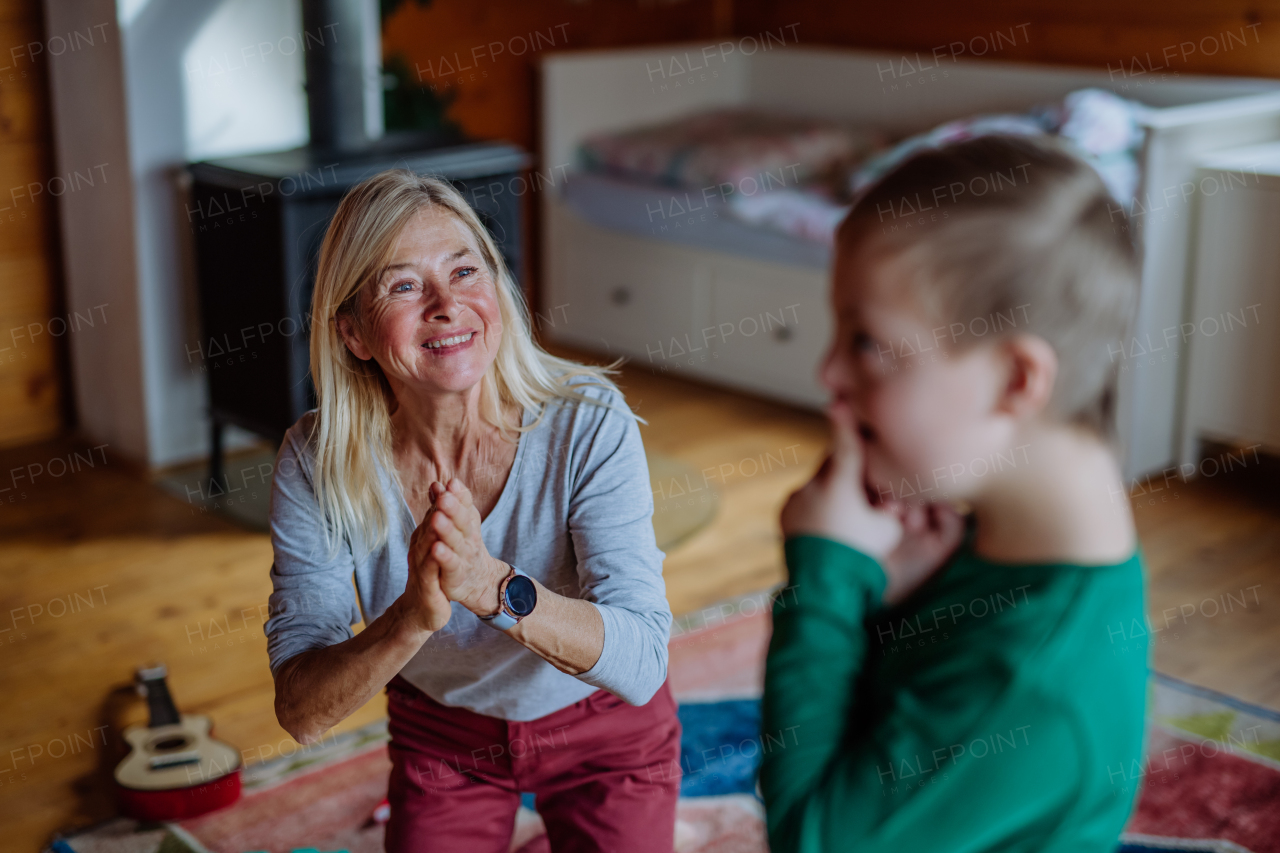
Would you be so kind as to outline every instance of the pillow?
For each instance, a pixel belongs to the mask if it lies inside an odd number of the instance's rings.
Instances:
[[[619,133],[600,134],[583,140],[578,153],[585,169],[663,184],[696,188],[719,188],[723,198],[733,193],[752,195],[761,191],[796,185],[841,172],[884,143],[878,132],[846,126],[834,121],[786,116],[745,109],[724,109]]]

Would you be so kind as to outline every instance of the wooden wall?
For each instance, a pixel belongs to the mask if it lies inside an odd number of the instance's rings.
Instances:
[[[603,48],[708,38],[731,32],[733,0],[607,0],[592,2],[505,0],[434,0],[424,6],[413,0],[406,0],[383,27],[383,54],[400,53],[407,58],[422,84],[455,99],[449,115],[474,137],[507,139],[534,151],[535,146],[536,84],[534,65],[538,54],[550,50]]]
[[[1116,77],[1155,82],[1160,75],[1207,74],[1280,77],[1280,4],[1274,0],[989,0],[960,4],[945,0],[916,0],[908,4],[825,0],[735,0],[733,17],[735,33],[743,35],[794,23],[800,43],[910,51],[949,57],[953,43],[957,54],[985,53],[985,58],[1112,68]]]
[[[1116,78],[1133,78],[1136,87],[1181,73],[1280,77],[1280,0],[1189,0],[1110,2],[1103,0],[1002,0],[958,4],[945,0],[921,0],[908,4],[835,0],[555,0],[533,4],[514,0],[434,0],[424,6],[407,0],[384,25],[383,51],[404,53],[424,84],[457,97],[450,114],[469,132],[482,138],[505,138],[533,148],[536,129],[535,59],[542,50],[590,49],[754,34],[793,24],[800,44],[873,48],[949,58],[953,55],[1008,61],[1026,61],[1111,68]],[[540,46],[515,57],[521,37]]]
[[[60,412],[61,355],[60,337],[68,333],[67,326],[51,319],[59,313],[60,302],[55,284],[55,219],[49,191],[62,188],[52,178],[49,118],[49,94],[40,47],[45,37],[39,0],[4,0],[0,2],[0,447],[37,440],[56,433],[64,422]]]
[[[60,404],[64,377],[62,337],[70,333],[65,322],[53,319],[62,311],[56,285],[56,227],[51,192],[64,191],[52,172],[46,64],[40,50],[44,38],[40,0],[0,0],[0,446],[10,446],[51,436],[64,424]]]

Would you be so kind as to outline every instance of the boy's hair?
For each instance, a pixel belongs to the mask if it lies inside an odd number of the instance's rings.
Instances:
[[[1095,170],[1050,137],[987,135],[915,154],[862,193],[838,230],[836,249],[873,262],[885,258],[906,260],[915,274],[910,277],[916,303],[953,329],[964,323],[965,331],[950,335],[950,344],[973,343],[1020,332],[1036,334],[1051,344],[1060,362],[1048,412],[1057,420],[1086,425],[1105,438],[1114,437],[1117,373],[1113,363],[1136,311],[1140,282],[1140,260],[1129,235],[1128,220]]]

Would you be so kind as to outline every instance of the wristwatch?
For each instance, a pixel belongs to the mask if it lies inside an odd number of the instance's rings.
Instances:
[[[503,580],[499,588],[500,607],[498,612],[490,616],[479,616],[480,619],[501,630],[508,631],[520,622],[520,620],[532,613],[537,603],[537,591],[533,580],[524,572],[513,566],[511,570]]]

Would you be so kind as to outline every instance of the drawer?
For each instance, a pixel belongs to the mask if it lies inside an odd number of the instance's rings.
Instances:
[[[734,261],[716,265],[710,282],[711,321],[697,332],[697,340],[709,339],[714,353],[712,369],[717,376],[736,385],[755,388],[772,395],[812,405],[822,405],[828,396],[817,379],[817,368],[834,331],[827,293],[827,277],[824,272],[762,263],[747,264]]]
[[[535,322],[554,338],[610,354],[626,354],[639,363],[657,367],[667,362],[674,350],[682,351],[701,315],[705,315],[707,269],[690,250],[611,232],[581,221],[573,214],[561,209],[551,243],[555,261],[548,265],[552,278],[547,289],[549,299]]]

